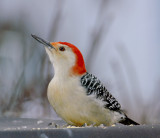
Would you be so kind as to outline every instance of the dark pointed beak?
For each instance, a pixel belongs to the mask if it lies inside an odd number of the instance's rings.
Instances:
[[[31,34],[32,37],[42,44],[48,47],[49,48],[54,48],[56,50],[50,43],[51,42],[48,42],[39,37],[35,35],[33,35]]]

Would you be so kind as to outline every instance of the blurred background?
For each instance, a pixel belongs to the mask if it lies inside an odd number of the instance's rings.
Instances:
[[[160,18],[159,14],[160,0],[112,0],[79,0],[75,1],[63,0],[11,0],[1,0],[0,3],[0,117],[16,117],[39,118],[46,118],[59,119],[49,104],[46,96],[48,84],[54,75],[54,70],[45,51],[43,46],[32,38],[30,34],[35,34],[46,40],[52,41],[66,41],[72,43],[78,47],[84,56],[87,70],[99,78],[116,99],[121,103],[122,107],[126,112],[128,116],[138,122],[147,124],[156,123],[160,123],[160,65],[159,61],[160,57]]]

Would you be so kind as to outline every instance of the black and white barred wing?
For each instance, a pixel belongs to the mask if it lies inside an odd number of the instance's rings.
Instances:
[[[81,77],[81,82],[82,86],[84,86],[87,90],[87,95],[95,94],[97,96],[95,97],[105,102],[105,106],[103,107],[108,108],[111,110],[119,110],[121,107],[117,100],[110,94],[100,81],[100,80],[95,77],[94,75],[87,73]]]

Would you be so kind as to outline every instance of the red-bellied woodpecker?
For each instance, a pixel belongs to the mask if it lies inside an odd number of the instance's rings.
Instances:
[[[99,126],[97,125],[103,124],[109,126],[115,123],[121,123],[127,125],[133,124],[134,126],[139,124],[128,118],[126,114],[120,109],[121,107],[117,100],[111,95],[100,81],[94,75],[90,74],[86,71],[84,60],[82,55],[78,48],[72,44],[65,42],[54,42],[50,43],[46,41],[39,37],[32,35],[36,40],[45,45],[45,50],[49,56],[50,60],[54,67],[55,74],[54,77],[49,84],[47,96],[50,103],[54,109],[56,113],[70,125],[81,126],[85,124],[90,125],[94,125]]]

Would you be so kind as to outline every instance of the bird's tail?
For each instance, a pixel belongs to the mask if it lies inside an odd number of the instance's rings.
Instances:
[[[126,116],[125,120],[121,120],[119,123],[126,125],[140,125],[140,124],[134,121],[127,117]]]

